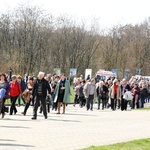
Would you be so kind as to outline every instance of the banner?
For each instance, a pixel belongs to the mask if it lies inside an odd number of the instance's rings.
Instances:
[[[141,69],[136,69],[135,71],[135,75],[142,75],[142,73]]]
[[[77,75],[77,69],[75,68],[70,68],[70,77],[73,77]]]
[[[53,71],[53,73],[56,73],[59,77],[61,74],[61,68],[54,68]]]
[[[124,72],[124,78],[127,80],[129,80],[130,76],[130,70],[129,69],[125,69]]]
[[[85,80],[90,79],[92,76],[92,69],[85,69]]]
[[[116,74],[116,77],[118,77],[118,69],[112,69],[112,72]]]

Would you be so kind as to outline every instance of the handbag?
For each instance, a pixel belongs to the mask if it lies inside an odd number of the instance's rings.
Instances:
[[[31,95],[29,90],[27,89],[26,88],[22,94],[22,96],[27,103],[30,101],[30,95]]]

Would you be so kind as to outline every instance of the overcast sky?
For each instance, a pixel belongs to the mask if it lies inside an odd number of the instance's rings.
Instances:
[[[45,10],[49,13],[51,13],[56,16],[58,16],[61,14],[66,14],[75,18],[77,18],[80,20],[85,20],[88,22],[94,18],[95,18],[99,20],[99,24],[102,26],[110,27],[114,25],[123,24],[121,25],[130,24],[140,23],[142,22],[149,17],[150,17],[150,0],[0,0],[0,12],[5,12],[9,10],[13,10],[13,9],[18,7],[20,5],[18,4],[32,5],[36,5],[41,7],[41,9]]]

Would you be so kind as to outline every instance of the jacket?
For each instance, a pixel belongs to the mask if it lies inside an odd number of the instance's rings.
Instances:
[[[41,81],[42,83],[42,94],[43,98],[46,98],[47,94],[47,90],[49,95],[50,93],[51,95],[51,91],[50,86],[48,82],[48,81],[43,78]],[[32,95],[35,96],[37,95],[37,93],[39,82],[41,80],[37,79],[34,84],[32,92]]]
[[[123,96],[123,99],[128,100],[126,101],[133,100],[133,97],[131,92],[130,91],[126,91]]]
[[[88,98],[89,96],[91,83],[89,82],[85,84],[83,91],[85,97]],[[94,92],[94,99],[96,99],[96,85],[94,83],[94,89],[95,87]]]
[[[110,88],[109,93],[109,98],[110,98],[114,99],[114,86],[113,84]],[[121,101],[121,88],[122,87],[118,86],[117,91],[117,99],[120,99]]]
[[[70,87],[70,83],[66,78],[65,85],[65,91],[63,101],[65,103],[70,103],[70,98],[71,92]],[[56,86],[54,94],[54,102],[56,103],[58,99],[59,89],[60,85],[60,81],[59,81]]]
[[[20,85],[17,81],[15,83],[11,82],[10,83],[10,96],[14,97],[18,96],[22,93]]]
[[[143,98],[147,98],[148,96],[148,92],[147,88],[142,88],[140,92],[140,97]]]

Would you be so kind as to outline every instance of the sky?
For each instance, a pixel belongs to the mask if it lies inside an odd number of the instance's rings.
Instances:
[[[94,17],[102,27],[110,27],[121,24],[121,25],[132,24],[141,23],[149,17],[150,17],[150,0],[0,0],[0,12],[6,12],[12,10],[16,8],[21,4],[28,6],[39,6],[42,10],[46,10],[47,13],[50,13],[56,16],[65,15],[72,16],[72,17],[77,19],[78,20],[83,20],[88,23],[93,20]]]

